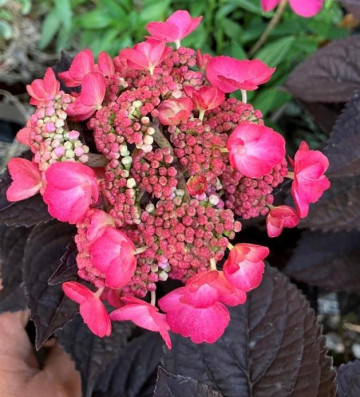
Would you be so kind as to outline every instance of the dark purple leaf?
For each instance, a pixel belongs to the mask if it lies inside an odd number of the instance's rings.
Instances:
[[[36,337],[35,344],[37,349],[58,329],[63,327],[74,315],[77,311],[77,305],[72,301],[65,297],[60,285],[50,286],[47,281],[57,268],[60,260],[74,235],[74,227],[64,223],[54,221],[46,224],[37,225],[32,231],[25,248],[24,263],[24,277],[31,313],[31,318],[35,322],[36,330]]]
[[[354,91],[360,88],[360,44],[359,35],[355,35],[344,39],[334,41],[316,52],[292,72],[285,86],[295,97],[308,102],[346,102],[351,99]]]
[[[360,360],[356,360],[347,364],[343,364],[339,367],[337,376],[338,390],[337,397],[360,397]]]
[[[287,278],[274,268],[267,267],[261,286],[249,293],[246,304],[230,309],[231,321],[223,336],[214,344],[194,344],[187,339],[177,335],[173,338],[173,349],[164,358],[165,368],[170,372],[197,379],[228,397],[246,397],[250,396],[263,397],[281,396],[302,397],[335,397],[334,372],[331,359],[326,355],[324,339],[316,322],[315,314],[302,294]]]
[[[23,310],[27,309],[28,306],[27,301],[27,297],[25,293],[25,288],[24,283],[22,283],[8,295],[0,302],[0,313],[9,311],[12,312]]]
[[[330,178],[331,183],[331,187],[326,191],[318,202],[310,205],[310,209],[308,217],[303,220],[300,225],[314,230],[331,231],[351,230],[359,228],[360,222],[360,207],[357,202],[360,196],[360,175],[337,178]]]
[[[81,317],[78,314],[74,319],[65,326],[62,330],[57,333],[60,343],[71,356],[77,368],[80,372],[82,380],[83,397],[91,397],[93,391],[96,383],[101,375],[109,364],[120,354],[132,334],[134,327],[128,322],[116,322],[112,324],[113,327],[111,337],[99,338],[93,334],[84,323]]]
[[[322,233],[316,232],[305,232],[302,237],[289,262],[285,270],[287,275],[297,280],[308,284],[318,286],[333,291],[360,292],[360,231],[353,231],[351,232]]]
[[[0,290],[0,301],[2,301],[11,295],[23,282],[23,270],[22,272],[24,250],[26,242],[31,230],[23,227],[19,228],[8,227],[0,225],[0,275],[2,288]]]
[[[77,279],[77,273],[78,269],[76,261],[76,257],[78,252],[76,246],[75,242],[73,239],[66,248],[66,250],[62,257],[61,257],[59,266],[51,276],[48,281],[49,285],[53,285],[62,284],[63,282],[70,281]]]
[[[58,76],[59,73],[62,72],[69,70],[70,67],[72,62],[72,58],[69,54],[62,50],[60,60],[53,66],[53,69],[57,77],[57,78],[60,82],[61,89],[65,92],[70,94],[73,91],[79,92],[79,88],[77,87],[71,88],[67,87],[64,83]]]
[[[49,221],[52,218],[48,212],[46,204],[43,201],[42,196],[38,194],[25,200],[14,202],[9,202],[6,197],[6,192],[12,181],[7,169],[0,175],[0,224],[19,227],[23,226],[28,227],[41,223]],[[28,151],[19,156],[20,157],[30,159],[32,158],[32,154]]]
[[[344,5],[348,12],[352,13],[357,19],[360,19],[360,4],[358,0],[340,0],[343,5],[344,3]]]
[[[189,377],[184,377],[179,375],[175,375],[167,372],[161,367],[159,367],[158,372],[158,377],[154,393],[154,397],[222,397],[222,394],[218,392],[213,390],[208,386],[201,383],[197,380],[195,380]]]
[[[360,174],[360,92],[356,92],[346,107],[341,115],[337,120],[336,124],[324,150],[324,154],[328,156],[330,164],[328,175],[337,176],[348,176]]]
[[[117,358],[111,362],[100,377],[95,389],[104,393],[100,396],[117,396],[138,397],[153,396],[154,389],[156,381],[156,374],[157,368],[166,349],[162,339],[158,333],[145,331],[142,335],[131,340]]]

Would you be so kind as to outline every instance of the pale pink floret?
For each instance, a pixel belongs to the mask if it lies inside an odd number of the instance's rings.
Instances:
[[[217,301],[211,305],[204,307],[196,307],[184,302],[184,294],[186,291],[186,286],[172,291],[159,300],[159,305],[162,311],[166,312],[166,319],[172,332],[180,334],[185,337],[189,337],[193,343],[203,343],[201,342],[213,343],[221,337],[230,320],[230,316],[226,307],[221,303]]]
[[[296,227],[299,223],[300,219],[295,209],[285,205],[283,205],[271,209],[266,219],[267,232],[269,237],[275,237],[279,236],[284,228],[292,228]]]
[[[127,65],[135,69],[144,70],[149,70],[152,75],[156,66],[162,62],[166,54],[166,42],[150,39],[149,39],[145,41],[137,44],[132,48],[127,48],[120,51],[120,59],[123,58],[127,60]]]
[[[99,193],[97,181],[93,170],[89,167],[79,163],[71,162],[58,162],[51,165],[46,172],[46,178],[47,184],[44,192],[43,199],[48,205],[49,213],[58,220],[74,224],[83,219],[87,212],[91,204],[97,202]]]
[[[182,98],[178,99],[169,99],[161,102],[158,108],[159,114],[159,120],[161,124],[166,125],[177,125],[184,121],[188,119],[193,109],[193,101],[189,98]]]
[[[74,58],[70,67],[69,71],[59,73],[59,77],[63,80],[68,87],[75,87],[81,85],[85,76],[89,73],[95,71],[94,58],[92,51],[88,49],[85,49],[77,54]]]
[[[14,158],[9,161],[8,165],[8,169],[13,181],[7,190],[6,194],[7,200],[12,202],[17,201],[23,200],[32,196],[33,196],[39,192],[42,185],[42,180],[38,165],[38,164],[25,159],[19,158]]]
[[[300,218],[305,218],[308,214],[309,208],[309,204],[317,202],[325,191],[330,187],[330,182],[324,174],[329,166],[329,162],[326,156],[318,150],[310,150],[306,142],[302,142],[298,150],[295,155],[293,164],[294,168],[294,179],[291,190]]]
[[[169,332],[170,328],[166,320],[166,316],[160,313],[156,307],[142,300],[132,297],[125,297],[121,299],[126,304],[110,314],[110,319],[117,321],[131,321],[141,327],[151,331],[159,332],[170,350],[172,346]]]
[[[275,68],[270,68],[265,64],[259,60],[239,60],[226,56],[219,56],[211,59],[208,63],[206,69],[207,78],[211,84],[217,86],[222,92],[229,93],[239,89],[244,90],[256,90],[260,84],[268,82],[275,70]]]
[[[83,80],[80,95],[76,98],[75,102],[71,103],[67,108],[66,111],[69,116],[76,120],[81,121],[88,119],[95,111],[100,109],[105,96],[106,88],[106,83],[104,77],[101,73],[93,72],[86,75]]]
[[[31,85],[27,85],[26,88],[28,92],[31,97],[30,104],[34,105],[38,105],[54,98],[58,93],[60,89],[60,82],[56,78],[52,68],[49,67],[46,72],[43,79],[37,79],[32,82]]]
[[[231,165],[247,177],[254,178],[259,178],[269,173],[273,167],[281,163],[285,156],[285,140],[281,135],[270,128],[252,123],[243,123],[234,129],[227,142],[227,148],[229,151],[229,157]]]
[[[204,111],[213,109],[217,107],[222,104],[225,100],[225,95],[220,89],[215,86],[204,86],[197,90],[189,85],[184,87],[185,94],[190,98],[191,98],[194,104],[194,107],[200,111]]]
[[[93,292],[81,284],[74,282],[66,282],[62,284],[62,288],[66,296],[76,302],[80,305],[79,311],[84,321],[95,335],[102,337],[109,336],[111,333],[111,322],[106,309],[100,298]]]
[[[324,3],[324,0],[289,0],[290,5],[294,12],[299,15],[303,17],[311,17],[319,13]],[[279,4],[281,0],[261,0],[261,5],[264,11],[267,12],[272,10]]]
[[[255,288],[260,284],[264,270],[265,265],[263,261],[269,254],[269,250],[267,247],[251,244],[240,243],[242,244],[236,244],[231,250],[223,268],[224,274],[225,276],[232,285],[237,288],[244,291],[248,291]]]
[[[111,226],[107,226],[101,236],[94,241],[90,247],[90,259],[92,264],[105,275],[105,282],[106,286],[116,289],[121,287],[128,283],[134,274],[136,266],[135,252],[136,248],[130,239],[125,234]]]
[[[181,40],[187,36],[195,30],[198,26],[202,20],[202,16],[192,18],[188,11],[184,10],[178,10],[171,15],[165,22],[152,22],[147,25],[147,29],[153,38],[160,40],[163,40],[167,42],[174,42],[179,44]]]

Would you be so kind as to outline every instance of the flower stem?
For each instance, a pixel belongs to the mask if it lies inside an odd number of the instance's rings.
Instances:
[[[102,294],[105,288],[106,287],[101,287],[103,288],[99,288],[95,293],[95,297],[96,296],[100,298],[101,294]]]
[[[277,9],[273,17],[270,21],[267,27],[261,36],[258,40],[250,50],[248,56],[249,54],[249,58],[252,58],[255,54],[266,42],[270,34],[279,22],[285,10],[288,0],[282,0]]]
[[[210,266],[211,270],[215,270],[215,271],[217,270],[216,263],[214,258],[211,258],[210,261]]]
[[[293,181],[294,177],[294,172],[289,171],[287,175],[286,174],[286,178],[292,179]]]
[[[235,247],[230,243],[229,242],[227,247],[230,251],[231,250]]]
[[[247,102],[247,91],[245,90],[241,90],[242,98],[242,102],[246,104]]]
[[[155,291],[151,291],[151,300],[150,304],[154,306],[156,305],[156,293]]]
[[[88,153],[89,161],[85,164],[92,168],[100,167],[104,167],[107,165],[107,161],[105,157],[101,154],[92,153]]]
[[[148,249],[148,247],[146,246],[141,247],[137,248],[134,254],[135,255],[142,253]]]

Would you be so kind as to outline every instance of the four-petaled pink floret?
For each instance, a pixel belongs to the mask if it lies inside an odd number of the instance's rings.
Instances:
[[[267,247],[251,244],[240,243],[242,244],[237,244],[232,248],[224,265],[223,271],[225,276],[234,287],[244,291],[248,291],[255,288],[260,284],[265,267],[264,260],[269,255],[269,250]]]
[[[58,220],[72,224],[79,222],[86,214],[91,204],[97,202],[99,193],[98,186],[94,171],[88,166],[70,161],[66,162],[58,162],[51,165],[46,172],[46,185],[43,197],[44,201],[48,206],[49,213]]]
[[[188,119],[193,109],[193,101],[189,98],[185,98],[175,99],[171,99],[165,100],[160,104],[158,108],[159,114],[159,120],[162,125],[177,125],[184,121]]]
[[[311,17],[319,13],[324,3],[324,0],[289,0],[290,6],[295,13],[303,17]],[[262,9],[266,12],[273,10],[282,0],[261,0]]]
[[[324,191],[330,187],[330,182],[324,174],[330,165],[328,159],[324,154],[317,150],[310,150],[308,144],[303,141],[295,155],[293,163],[294,171],[294,179],[291,190],[292,196],[295,202],[300,218],[305,218],[308,214],[309,208],[309,204],[317,202],[322,195]]]
[[[201,112],[205,112],[205,111],[213,109],[221,105],[225,100],[225,95],[218,87],[214,86],[205,86],[198,89],[193,88],[193,87],[189,85],[184,87],[185,94],[192,99],[195,108]]]
[[[252,123],[243,123],[235,128],[228,140],[226,145],[229,152],[229,157],[231,165],[247,177],[258,178],[268,174],[274,167],[282,162],[285,156],[285,141],[283,137],[272,129],[264,126]]]
[[[43,79],[38,79],[34,80],[31,84],[26,86],[27,91],[31,97],[30,104],[35,105],[39,105],[49,100],[54,99],[59,92],[60,88],[60,82],[56,78],[53,70],[49,67],[46,72]]]
[[[80,305],[79,311],[84,321],[95,335],[102,337],[109,336],[111,333],[111,322],[109,316],[105,307],[99,296],[81,284],[76,282],[69,282],[62,283],[62,288],[66,296],[76,302]]]
[[[117,321],[131,321],[141,327],[151,331],[159,332],[170,350],[172,346],[169,332],[170,328],[168,323],[167,323],[165,314],[159,313],[158,308],[142,300],[132,297],[125,297],[121,299],[125,304],[125,305],[117,309],[110,314],[110,319]]]
[[[100,237],[93,242],[90,247],[90,258],[92,265],[105,274],[105,283],[108,287],[118,289],[128,283],[134,274],[136,266],[136,261],[135,254],[136,248],[132,241],[122,232],[111,226],[107,226]]]
[[[73,60],[69,70],[64,72],[59,73],[59,77],[63,80],[68,87],[75,87],[81,85],[85,76],[95,70],[94,57],[92,51],[88,49],[84,49],[76,55]]]
[[[296,227],[299,223],[300,219],[297,212],[294,208],[284,205],[272,208],[267,216],[266,221],[267,232],[269,237],[278,237],[281,233],[284,228],[292,228]]]
[[[202,16],[192,18],[188,11],[184,10],[178,10],[171,15],[165,22],[150,22],[146,27],[152,37],[159,40],[163,40],[167,42],[175,42],[179,46],[181,40],[187,36],[196,29],[202,20]]]
[[[10,174],[12,178],[12,182],[8,189],[6,193],[7,199],[12,202],[17,201],[23,200],[33,196],[39,192],[42,185],[42,180],[38,164],[22,158],[14,158],[9,161],[8,165],[8,169]]]
[[[161,63],[165,57],[167,49],[165,41],[160,41],[152,39],[149,39],[145,41],[137,44],[132,48],[128,48],[121,50],[119,54],[121,58],[127,59],[127,65],[134,69],[145,70],[149,70],[150,74],[153,74],[155,67]]]
[[[259,60],[239,60],[226,56],[217,56],[209,60],[206,67],[206,75],[211,84],[217,86],[222,91],[226,93],[230,93],[239,89],[252,91],[257,89],[259,85],[263,84],[269,81],[276,68],[269,68],[266,64]]]

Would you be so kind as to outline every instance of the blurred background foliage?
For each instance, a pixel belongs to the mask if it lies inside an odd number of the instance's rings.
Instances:
[[[176,9],[187,9],[194,16],[202,15],[204,19],[200,27],[181,43],[185,46],[189,46],[195,49],[200,48],[204,53],[228,55],[240,59],[249,58],[249,53],[275,13],[263,13],[260,6],[260,0],[99,0],[92,1],[84,0],[0,0],[0,36],[5,42],[12,39],[12,16],[9,4],[18,3],[18,11],[22,16],[40,22],[39,35],[36,39],[36,45],[38,50],[52,54],[65,50],[73,54],[84,48],[91,48],[96,55],[101,51],[106,51],[114,56],[121,49],[143,40],[147,33],[145,27],[148,22],[165,20]],[[304,117],[301,110],[291,99],[291,95],[282,88],[290,71],[299,63],[327,42],[344,37],[350,34],[353,24],[346,20],[343,8],[334,0],[326,0],[324,8],[316,17],[309,19],[298,17],[288,6],[279,23],[271,33],[266,42],[253,56],[278,69],[270,82],[255,92],[249,92],[248,101],[263,112],[267,123],[282,132],[289,129],[288,125],[284,126],[281,121],[283,114],[289,114],[293,117],[300,116],[304,125]],[[300,130],[296,137],[296,144],[307,135],[307,130],[317,129],[308,119],[305,123],[303,132],[301,123],[296,128]],[[320,130],[309,138],[312,147],[318,147],[326,138]]]

